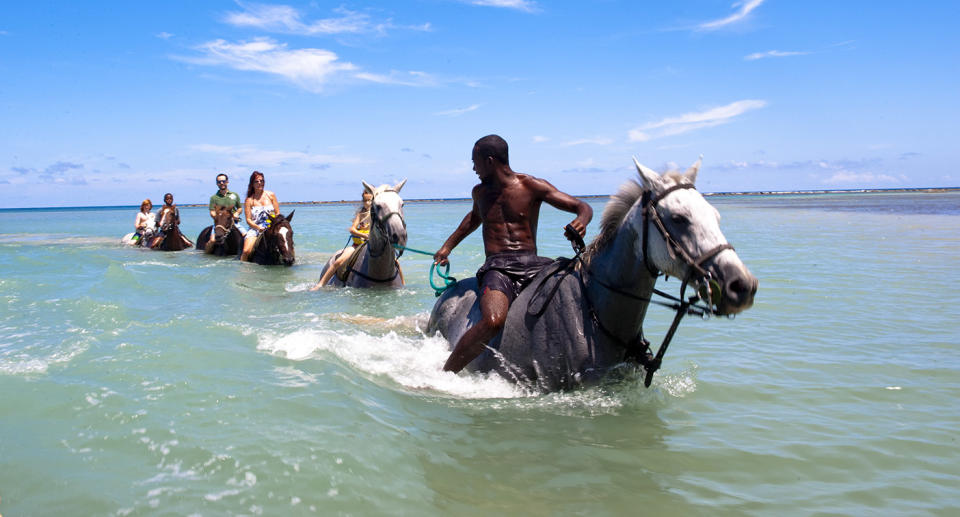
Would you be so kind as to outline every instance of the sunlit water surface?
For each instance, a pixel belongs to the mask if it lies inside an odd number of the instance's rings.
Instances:
[[[294,225],[298,264],[290,268],[256,266],[187,251],[167,254],[123,247],[117,241],[133,224],[136,209],[0,210],[0,513],[7,515],[371,515],[597,514],[602,515],[957,515],[960,510],[960,322],[954,291],[960,283],[960,193],[941,194],[861,194],[710,198],[722,215],[724,232],[761,283],[755,306],[735,319],[685,320],[649,390],[636,372],[579,391],[542,395],[486,375],[441,373],[448,345],[422,331],[435,298],[427,277],[431,258],[409,252],[400,259],[408,286],[397,291],[308,290],[331,252],[344,245],[353,206],[297,206]],[[410,247],[435,251],[470,207],[466,202],[407,203]],[[571,255],[560,231],[570,216],[545,207],[540,226],[541,255]],[[483,260],[479,232],[459,246],[452,256],[454,276],[470,276]],[[184,207],[182,228],[192,239],[209,221],[205,209]],[[646,326],[648,336],[661,336],[672,314],[652,308]],[[597,214],[589,232],[595,233],[605,200],[590,200]],[[674,292],[679,285],[672,279],[657,286]]]

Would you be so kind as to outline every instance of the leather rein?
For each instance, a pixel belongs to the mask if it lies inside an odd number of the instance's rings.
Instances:
[[[611,285],[594,276],[597,284],[619,295],[638,301],[655,303],[672,309],[676,312],[670,327],[656,353],[652,353],[649,340],[644,339],[642,325],[637,335],[630,341],[626,341],[617,336],[603,324],[590,297],[582,276],[579,277],[590,315],[595,325],[612,341],[627,350],[625,358],[634,360],[644,367],[645,373],[644,386],[649,388],[654,373],[661,367],[664,355],[683,317],[688,314],[698,315],[705,319],[714,314],[712,303],[713,292],[711,286],[712,275],[702,267],[703,263],[725,250],[734,250],[728,242],[715,247],[695,258],[675,239],[671,236],[656,210],[657,204],[670,194],[681,189],[696,189],[693,184],[675,184],[655,196],[649,189],[644,191],[641,200],[641,207],[643,215],[643,248],[645,266],[654,279],[663,273],[651,264],[649,257],[649,228],[651,222],[666,242],[669,255],[674,260],[678,255],[688,267],[688,272],[681,285],[679,298],[654,288],[653,293],[674,303],[667,303],[639,296]],[[690,281],[697,279],[706,288],[706,304],[698,305],[701,300],[698,293],[684,301],[686,287]],[[577,259],[583,265],[581,255],[585,249],[584,241],[574,232],[578,239],[573,244]],[[592,271],[586,271],[592,276]]]
[[[399,217],[405,230],[407,227],[403,214],[399,211],[392,211],[381,217],[376,209],[376,205],[373,203],[375,196],[371,200],[370,214],[371,218],[371,224],[377,228],[380,235],[387,235],[386,223],[391,217],[395,216]],[[380,279],[371,277],[357,270],[351,266],[350,272],[371,282],[378,283],[383,283],[392,282],[398,275],[400,270],[398,261],[399,257],[403,255],[404,248],[400,247],[396,253],[395,258],[395,271],[393,275],[388,278]],[[368,253],[371,258],[378,258],[384,254],[387,249],[392,247],[388,243],[375,253],[373,247],[368,244]],[[386,189],[377,193],[391,192],[398,193],[393,189]]]

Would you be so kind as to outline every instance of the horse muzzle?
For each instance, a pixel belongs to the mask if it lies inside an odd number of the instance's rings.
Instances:
[[[758,279],[749,272],[744,265],[727,262],[718,267],[718,273],[715,278],[706,282],[710,287],[709,302],[716,307],[716,313],[720,315],[733,315],[750,308],[753,304],[755,295],[758,288]],[[701,287],[701,295],[705,289]]]

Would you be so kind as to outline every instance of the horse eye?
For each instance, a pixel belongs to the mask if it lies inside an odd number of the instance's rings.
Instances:
[[[689,221],[687,217],[683,215],[679,214],[671,214],[671,221],[677,224],[682,225],[688,225]]]

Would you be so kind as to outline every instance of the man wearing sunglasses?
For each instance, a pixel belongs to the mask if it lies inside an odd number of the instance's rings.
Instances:
[[[222,206],[230,208],[233,212],[235,222],[239,219],[240,214],[242,211],[243,205],[238,195],[233,192],[228,190],[228,176],[223,173],[217,175],[216,180],[218,191],[210,197],[209,206],[210,215],[215,221],[217,207]]]

